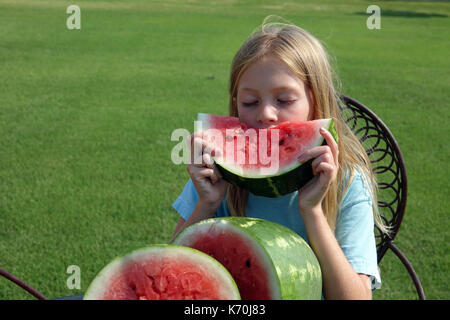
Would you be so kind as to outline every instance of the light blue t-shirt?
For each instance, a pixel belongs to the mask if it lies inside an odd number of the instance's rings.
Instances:
[[[335,229],[335,236],[344,254],[356,272],[369,275],[371,280],[372,290],[381,287],[381,281],[377,261],[376,243],[374,233],[374,224],[372,202],[361,175],[356,169],[355,174],[351,184],[344,198],[337,217]],[[276,198],[262,197],[249,193],[246,209],[246,216],[269,220],[285,226],[293,230],[308,242],[306,231],[299,211],[298,200],[298,191]],[[173,204],[173,208],[178,212],[183,219],[187,220],[194,209],[198,199],[198,195],[190,178],[183,191]],[[225,198],[216,213],[216,217],[231,216]]]

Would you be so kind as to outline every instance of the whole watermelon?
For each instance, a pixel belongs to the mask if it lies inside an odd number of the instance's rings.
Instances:
[[[204,252],[223,264],[233,277],[239,289],[240,295],[243,300],[266,300],[273,299],[292,300],[321,299],[322,287],[322,276],[320,266],[315,254],[303,238],[290,229],[279,224],[265,220],[245,217],[224,217],[204,220],[190,226],[184,230],[174,239],[173,244],[187,246]]]

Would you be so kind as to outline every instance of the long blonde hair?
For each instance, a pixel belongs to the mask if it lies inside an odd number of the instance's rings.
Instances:
[[[339,208],[353,178],[356,167],[361,172],[372,199],[374,218],[375,223],[382,232],[388,231],[379,214],[377,204],[377,184],[372,173],[370,162],[364,149],[358,139],[351,131],[342,118],[339,108],[340,99],[333,82],[334,74],[329,61],[329,57],[319,40],[305,30],[292,24],[267,22],[267,17],[260,28],[254,32],[241,47],[234,57],[231,68],[229,92],[229,114],[238,118],[237,97],[237,88],[241,76],[252,63],[268,54],[278,58],[286,64],[294,74],[305,83],[313,97],[314,105],[314,119],[333,118],[335,122],[339,138],[338,144],[339,152],[339,167],[336,180],[332,183],[322,203],[324,213],[330,228],[334,230]],[[227,203],[232,216],[245,216],[245,210],[248,197],[248,191],[230,184],[227,193]]]

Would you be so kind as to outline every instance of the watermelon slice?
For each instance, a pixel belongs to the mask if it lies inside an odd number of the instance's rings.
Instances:
[[[227,270],[213,258],[195,249],[172,245],[155,245],[136,250],[122,257],[117,258],[106,266],[102,270],[91,283],[83,299],[88,300],[221,300],[235,300],[240,299],[239,291],[233,279]]]
[[[298,158],[307,150],[326,143],[319,130],[322,126],[329,131],[337,141],[337,132],[332,118],[301,122],[284,122],[275,127],[268,129],[259,129],[249,128],[244,124],[239,122],[238,118],[201,113],[197,115],[201,125],[200,129],[204,132],[203,137],[214,147],[222,152],[213,158],[224,179],[259,196],[272,197],[278,197],[298,190],[310,180],[313,176],[311,164],[312,159],[304,163],[299,162]]]
[[[224,265],[233,277],[238,287],[242,300],[268,300],[272,299],[293,300],[321,299],[322,285],[322,278],[320,266],[316,257],[309,245],[298,235],[290,229],[276,223],[260,219],[244,217],[227,217],[223,218],[214,218],[201,221],[186,228],[174,239],[173,243],[197,249],[211,256]]]

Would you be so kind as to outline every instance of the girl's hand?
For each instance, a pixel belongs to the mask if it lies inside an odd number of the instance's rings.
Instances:
[[[187,141],[190,148],[191,154],[190,164],[187,165],[187,169],[199,196],[199,202],[208,206],[215,210],[219,207],[224,197],[228,183],[223,179],[219,171],[212,160],[212,155],[218,154],[220,151],[215,149],[208,145],[201,132],[196,132],[188,137]]]
[[[321,127],[320,132],[326,141],[328,145],[319,146],[311,149],[302,154],[298,161],[305,162],[311,159],[315,158],[312,163],[312,167],[314,178],[299,190],[299,207],[301,212],[307,212],[321,207],[322,202],[331,184],[336,178],[339,166],[338,159],[339,150],[336,142],[330,132]]]

